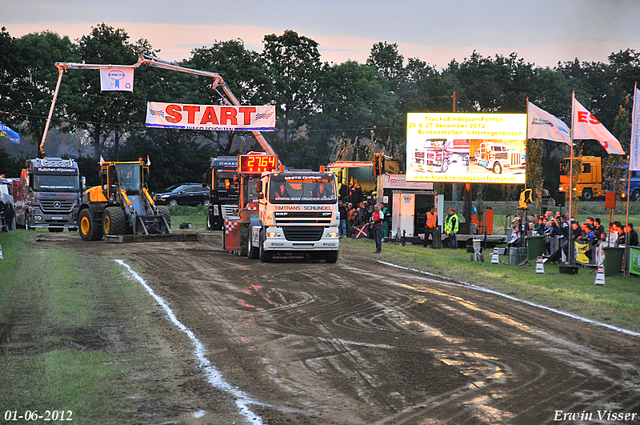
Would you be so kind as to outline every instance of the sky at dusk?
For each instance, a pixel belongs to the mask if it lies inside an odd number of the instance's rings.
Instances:
[[[155,49],[160,49],[159,58],[167,60],[189,59],[193,48],[209,46],[215,41],[242,39],[249,50],[261,51],[264,34],[280,35],[288,28],[318,42],[322,61],[339,63],[352,59],[364,64],[375,42],[398,43],[399,53],[406,58],[418,58],[431,65],[444,68],[453,58],[461,62],[475,51],[484,56],[507,55],[513,52],[526,61],[544,67],[571,60],[606,62],[609,54],[630,48],[640,52],[640,0],[507,0],[460,1],[410,0],[383,1],[341,0],[302,1],[276,0],[270,2],[240,1],[226,2],[193,0],[182,2],[159,0],[152,1],[38,0],[0,0],[0,23],[13,37],[48,30],[75,40],[90,33],[93,27],[103,22],[112,27],[125,29],[132,42],[141,38],[147,39]]]

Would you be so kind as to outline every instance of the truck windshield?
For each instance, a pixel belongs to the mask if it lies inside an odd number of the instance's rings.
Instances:
[[[141,180],[140,175],[140,165],[137,163],[133,163],[131,164],[116,164],[116,168],[118,180],[122,188],[127,192],[139,192]]]
[[[37,174],[33,176],[34,180],[33,186],[35,190],[40,191],[74,192],[79,190],[79,180],[77,174]]]
[[[279,175],[272,178],[269,195],[270,202],[278,204],[293,203],[310,203],[329,204],[337,202],[335,186],[335,180],[333,176],[321,175]]]
[[[234,183],[236,180],[236,173],[231,171],[216,171],[215,176],[215,185],[214,189],[235,189]]]

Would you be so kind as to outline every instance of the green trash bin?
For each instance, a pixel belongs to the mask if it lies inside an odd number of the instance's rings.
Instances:
[[[605,257],[603,267],[604,265],[604,270],[605,276],[611,276],[618,275],[622,273],[622,262],[624,254],[625,248],[621,247],[604,247],[603,249]]]
[[[527,245],[527,260],[532,263],[536,261],[539,256],[542,256],[543,251],[545,242],[545,236],[527,236],[525,238]]]

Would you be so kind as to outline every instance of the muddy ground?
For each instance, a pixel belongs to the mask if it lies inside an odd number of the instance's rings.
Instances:
[[[558,418],[572,419],[564,423],[615,423],[597,412],[636,413],[635,422],[640,422],[640,339],[462,285],[381,263],[373,253],[367,258],[357,257],[343,249],[338,264],[295,258],[277,259],[270,265],[222,252],[219,232],[210,232],[202,241],[108,244],[104,242],[86,243],[71,233],[43,235],[39,241],[101,257],[123,258],[172,309],[177,319],[201,341],[214,371],[214,379],[192,361],[194,379],[176,381],[176,390],[189,399],[190,407],[203,409],[202,423],[329,424],[531,424],[561,423]],[[192,343],[160,309],[155,320],[167,323],[165,339],[187,356],[194,356]],[[223,406],[230,416],[219,416]]]

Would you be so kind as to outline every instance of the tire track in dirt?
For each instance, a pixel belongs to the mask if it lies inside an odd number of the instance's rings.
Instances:
[[[482,293],[410,271],[394,269],[369,259],[351,257],[343,252],[337,265],[287,258],[266,265],[222,252],[217,243],[145,244],[145,252],[124,247],[135,269],[141,269],[149,283],[169,300],[180,319],[202,339],[211,359],[228,381],[264,404],[256,410],[267,423],[356,423],[402,424],[425,423],[552,423],[555,411],[577,412],[604,409],[633,412],[640,404],[640,374],[637,357],[638,339],[486,293]]]

